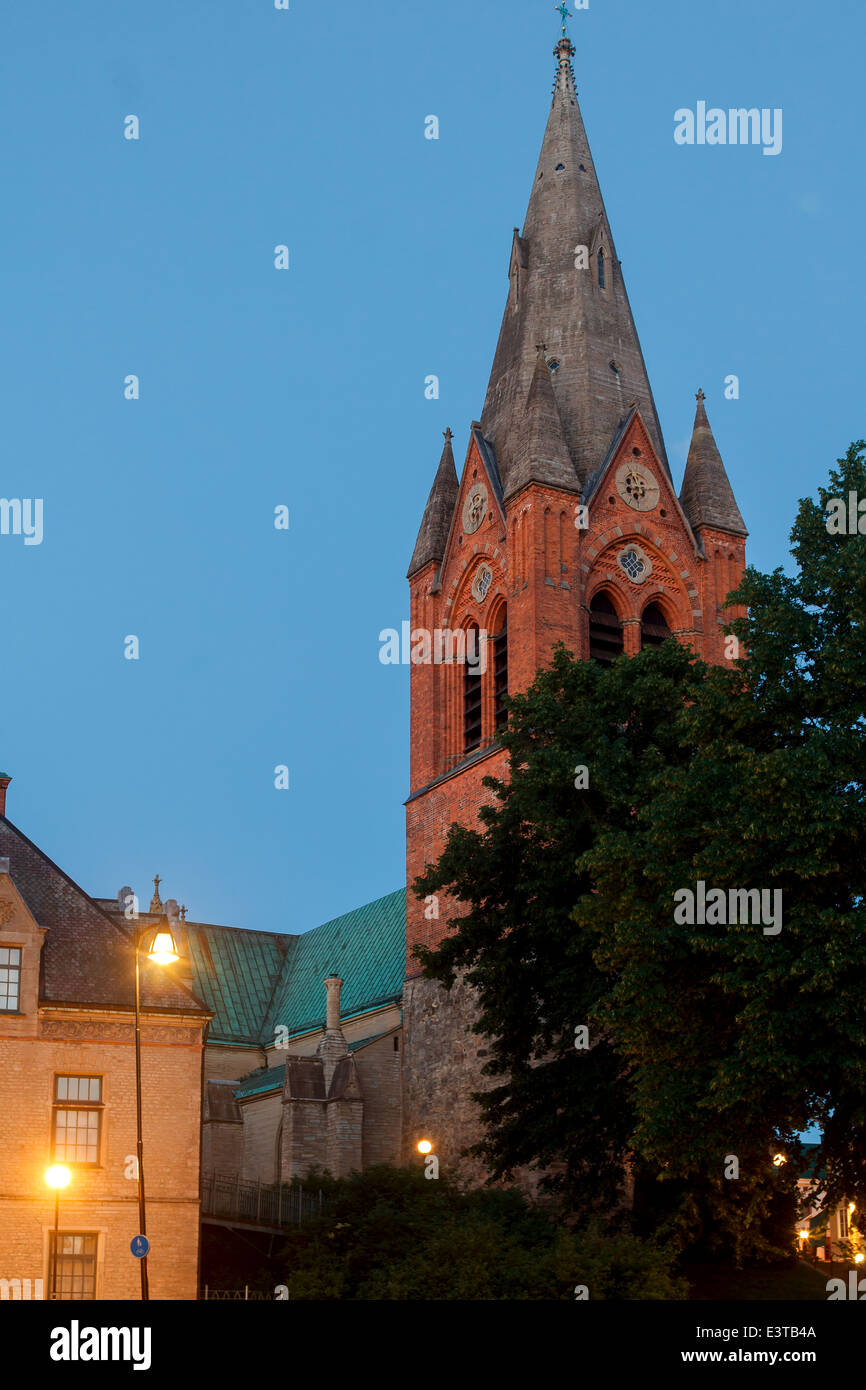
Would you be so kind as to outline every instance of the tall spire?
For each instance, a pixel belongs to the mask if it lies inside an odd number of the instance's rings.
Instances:
[[[748,534],[738,507],[707,417],[704,392],[699,390],[696,397],[697,407],[694,428],[680,496],[680,503],[692,527],[709,526],[744,536]]]
[[[510,288],[482,416],[482,430],[495,447],[506,496],[514,492],[518,476],[515,456],[522,415],[536,365],[536,343],[546,341],[550,357],[557,362],[556,398],[576,490],[603,461],[616,427],[635,398],[663,466],[668,467],[655,406],[578,103],[572,61],[576,49],[564,36],[554,51],[557,62],[553,99],[522,234],[515,233],[510,269]]]
[[[452,445],[453,432],[449,428],[444,432],[445,442],[439,466],[430,492],[421,523],[408,573],[409,578],[432,560],[441,561],[444,555],[450,526],[459,491],[459,487]]]

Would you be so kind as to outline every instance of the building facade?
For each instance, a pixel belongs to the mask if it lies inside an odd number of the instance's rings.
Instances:
[[[7,777],[0,779],[0,1258],[0,1297],[48,1297],[55,1280],[55,1197],[44,1176],[53,1165],[64,1165],[72,1176],[59,1196],[56,1287],[61,1299],[131,1299],[139,1297],[139,1268],[129,1244],[139,1232],[134,1027],[134,962],[131,926],[112,919],[5,817]],[[151,1298],[180,1300],[197,1298],[202,1069],[209,1011],[179,982],[145,963],[142,980],[142,1102]]]

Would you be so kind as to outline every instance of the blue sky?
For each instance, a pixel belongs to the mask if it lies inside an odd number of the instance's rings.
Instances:
[[[380,665],[378,633],[408,617],[405,572],[447,424],[462,462],[470,422],[480,412],[505,298],[512,227],[522,222],[548,109],[558,25],[551,0],[447,0],[435,5],[295,1],[282,13],[268,0],[148,0],[147,5],[47,2],[7,8],[0,22],[0,164],[4,194],[0,288],[4,334],[2,497],[44,498],[44,543],[0,535],[0,767],[13,775],[8,815],[91,893],[110,895],[127,882],[145,896],[155,871],[195,919],[298,932],[401,885],[408,769],[407,669]],[[764,569],[785,563],[796,498],[815,490],[835,458],[863,433],[863,6],[856,0],[730,0],[725,4],[595,0],[572,20],[579,96],[678,484],[700,386],[750,534],[748,557]],[[677,147],[673,112],[698,103],[783,108],[784,150],[774,159],[751,147]],[[274,270],[273,247],[289,245],[291,269]],[[141,140],[122,138],[126,115],[140,117]],[[290,531],[273,530],[276,505],[290,507]],[[274,790],[275,765],[290,767],[290,791]],[[140,376],[141,399],[124,400],[124,377]],[[141,660],[124,660],[126,635],[140,637]],[[723,399],[727,374],[740,376],[740,400]],[[440,140],[424,140],[426,115],[439,116]],[[440,376],[441,398],[425,400],[424,379]]]

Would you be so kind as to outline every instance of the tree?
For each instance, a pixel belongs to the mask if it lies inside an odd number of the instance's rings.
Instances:
[[[544,1212],[515,1191],[464,1190],[446,1177],[427,1182],[420,1170],[380,1166],[337,1180],[322,1178],[326,1207],[323,1216],[291,1230],[275,1271],[263,1276],[263,1283],[285,1282],[292,1300],[545,1300],[574,1301],[576,1288],[592,1299],[679,1299],[686,1296],[685,1284],[672,1273],[673,1252],[624,1230],[613,1237],[594,1226],[578,1234],[557,1228]]]

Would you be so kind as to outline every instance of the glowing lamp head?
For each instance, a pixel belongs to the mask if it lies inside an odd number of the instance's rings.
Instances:
[[[147,954],[148,960],[160,965],[166,965],[176,962],[179,958],[179,953],[173,936],[168,918],[164,914]]]
[[[852,1200],[848,1205],[848,1211],[849,1217],[856,1209],[856,1205]]]
[[[782,1166],[787,1162],[787,1158],[783,1153],[778,1153],[773,1156],[773,1163],[777,1168]]]
[[[69,1183],[71,1178],[71,1174],[69,1169],[62,1165],[55,1165],[48,1169],[45,1175],[46,1183],[51,1187],[57,1189],[65,1188]]]
[[[800,1240],[804,1241],[808,1239],[809,1233],[807,1229],[802,1229],[798,1232]]]
[[[422,1139],[417,1144],[417,1151],[422,1154],[426,1155],[432,1152],[433,1146],[432,1142],[426,1139]]]
[[[857,1265],[863,1263],[866,1258],[863,1253],[857,1253],[854,1257],[854,1261]]]

